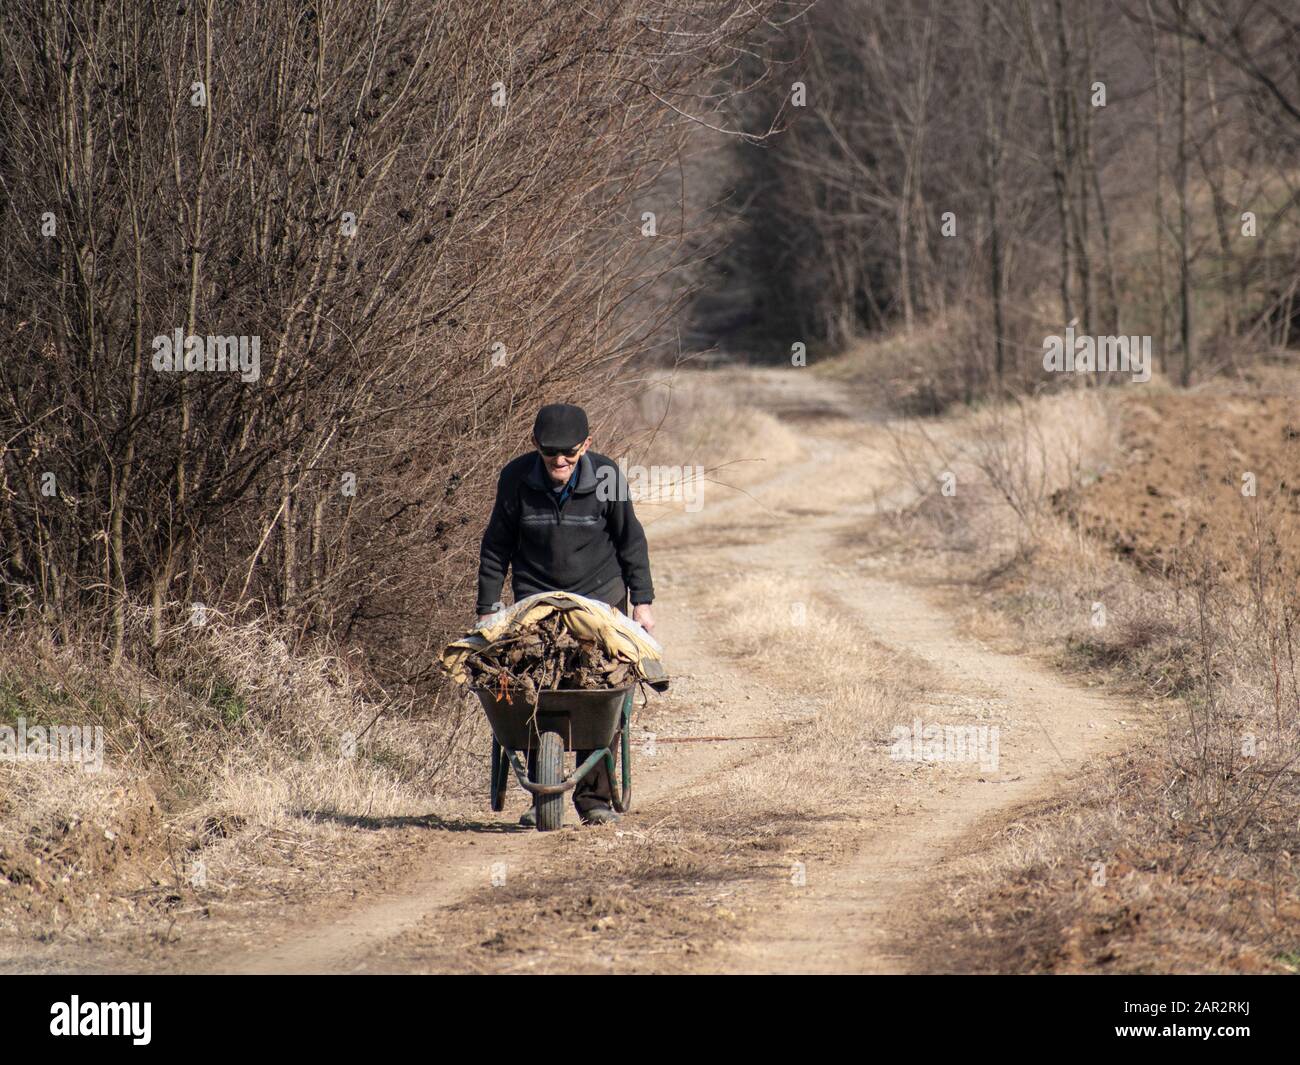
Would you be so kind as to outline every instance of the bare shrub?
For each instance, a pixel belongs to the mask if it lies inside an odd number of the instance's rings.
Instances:
[[[361,18],[351,3],[130,5],[108,18],[98,4],[16,2],[0,25],[0,185],[7,224],[0,229],[0,337],[10,354],[0,381],[1,608],[67,627],[96,621],[115,661],[126,655],[127,605],[144,599],[153,613],[146,647],[155,655],[178,619],[167,604],[196,602],[285,621],[294,633],[362,645],[402,681],[428,683],[430,646],[470,611],[474,537],[500,463],[525,448],[530,417],[541,401],[566,398],[606,410],[621,366],[654,346],[671,303],[654,284],[679,261],[684,247],[674,160],[692,123],[726,100],[725,67],[763,16],[763,6],[712,0],[667,4],[401,3]],[[158,368],[163,348],[176,335],[257,337],[261,356],[256,378]],[[659,240],[641,235],[645,211],[657,214]]]
[[[1004,971],[1275,971],[1294,962],[1294,916],[1300,903],[1300,831],[1294,814],[1300,791],[1300,702],[1294,638],[1300,608],[1293,496],[1282,477],[1256,498],[1237,493],[1235,464],[1227,476],[1236,505],[1196,513],[1197,530],[1167,567],[1138,567],[1074,523],[1071,507],[1046,508],[1023,554],[970,586],[981,603],[1002,608],[1000,615],[982,609],[975,623],[993,634],[1015,633],[1031,648],[1055,647],[1062,664],[1093,683],[1108,680],[1154,702],[1125,753],[1091,769],[1078,791],[1031,811],[997,843],[984,868],[947,891],[960,902],[942,941],[957,948],[933,964]],[[1107,424],[1059,406],[1082,397],[1051,397],[1038,430],[1026,434],[1017,420],[1007,438],[1049,439],[1069,426],[1083,443]],[[1032,455],[1065,457],[1046,488],[1090,477],[1085,449],[1033,447]],[[996,505],[967,511],[983,533],[994,529],[993,514],[1017,514],[1007,494],[987,488]],[[1032,486],[1045,479],[1031,461],[997,461]],[[1222,409],[1241,418],[1258,408],[1224,403]],[[1092,600],[1105,607],[1100,625],[1088,615]],[[950,455],[969,441],[947,441]],[[1006,443],[981,452],[1001,456]],[[1198,469],[1201,455],[1182,466]],[[1042,500],[1036,488],[1024,497]]]
[[[950,422],[933,424],[919,419],[891,423],[891,463],[896,473],[915,493],[914,514],[928,522],[942,542],[953,548],[975,544],[1020,553],[1041,538],[1055,519],[1056,501],[1099,473],[1116,450],[1117,420],[1106,395],[1091,391],[997,401]]]

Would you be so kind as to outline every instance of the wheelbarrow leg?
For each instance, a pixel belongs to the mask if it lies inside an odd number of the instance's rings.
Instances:
[[[500,812],[504,806],[504,800],[509,777],[509,767],[508,756],[494,736],[492,742],[491,765],[491,788],[490,797],[491,809],[495,812]]]
[[[635,688],[628,690],[623,706],[621,720],[621,787],[615,783],[615,774],[614,755],[612,749],[606,757],[606,767],[611,785],[612,802],[617,812],[624,813],[630,811],[632,803],[630,729],[631,713]]]

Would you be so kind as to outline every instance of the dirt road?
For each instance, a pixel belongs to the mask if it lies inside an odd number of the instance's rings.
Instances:
[[[874,512],[907,494],[890,477],[878,427],[853,417],[844,398],[815,389],[777,409],[802,436],[807,454],[743,493],[710,490],[701,511],[647,519],[657,580],[659,633],[669,651],[675,687],[641,714],[636,735],[636,810],[620,826],[542,834],[512,828],[524,802],[516,788],[506,815],[435,825],[414,873],[385,893],[323,917],[309,916],[269,945],[252,943],[210,965],[226,972],[628,971],[889,972],[912,969],[936,878],[963,862],[979,861],[985,844],[1028,800],[1058,791],[1088,757],[1119,744],[1135,710],[1078,687],[1029,660],[994,651],[961,634],[952,617],[927,590],[894,579],[862,551],[862,530]],[[820,729],[837,692],[795,668],[799,649],[831,618],[839,638],[875,663],[886,653],[909,665],[914,683],[873,728],[874,736],[831,758],[790,759],[800,737]],[[985,727],[1000,737],[996,766],[891,759],[890,729],[915,722]],[[769,613],[795,613],[798,628],[782,654],[745,654],[726,633],[725,592],[764,589]],[[767,799],[753,817],[736,797],[737,780]],[[834,803],[814,799],[818,774],[839,785]],[[782,797],[791,772],[806,784]],[[693,741],[696,736],[758,738]]]

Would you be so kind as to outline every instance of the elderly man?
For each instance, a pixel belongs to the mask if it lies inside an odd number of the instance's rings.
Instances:
[[[550,404],[539,409],[532,434],[536,449],[509,462],[500,474],[494,508],[481,543],[477,611],[481,621],[501,607],[499,600],[508,568],[515,600],[540,592],[564,591],[582,595],[624,610],[630,597],[633,618],[648,631],[654,631],[653,592],[645,535],[628,496],[626,483],[612,460],[589,450],[591,439],[586,411],[571,404]],[[611,803],[611,785],[603,760],[574,788],[574,804],[584,824],[602,824],[620,820]],[[535,808],[521,817],[521,824],[535,825]],[[591,752],[577,752],[580,763]]]

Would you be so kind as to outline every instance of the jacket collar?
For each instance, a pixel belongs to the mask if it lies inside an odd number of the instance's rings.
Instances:
[[[597,482],[596,473],[588,453],[583,453],[578,462],[578,478],[573,490],[574,494],[591,492],[595,489]],[[540,455],[534,451],[534,463],[526,479],[531,486],[545,490],[553,490],[555,486],[545,468]]]

